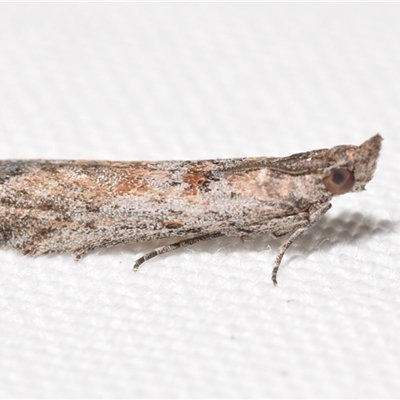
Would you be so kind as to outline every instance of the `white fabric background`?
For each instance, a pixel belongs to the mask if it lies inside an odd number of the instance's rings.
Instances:
[[[279,156],[342,144],[358,144],[379,131],[385,139],[376,175],[365,193],[346,195],[334,200],[333,209],[289,250],[283,261],[276,288],[270,281],[271,266],[280,242],[264,236],[239,239],[218,239],[147,262],[136,275],[130,271],[136,257],[164,242],[138,244],[93,252],[77,263],[70,254],[30,258],[4,248],[0,250],[0,396],[8,397],[400,397],[400,282],[399,217],[400,41],[399,4],[236,4],[143,4],[76,4],[0,4],[0,158],[64,158],[129,160],[192,159],[262,155]]]

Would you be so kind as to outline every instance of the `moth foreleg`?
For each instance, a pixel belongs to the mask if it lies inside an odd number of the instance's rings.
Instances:
[[[309,220],[309,213],[304,212],[294,216],[290,216],[284,219],[284,223],[281,223],[280,226],[270,233],[273,238],[279,238],[286,235],[290,234],[302,227],[308,226]],[[291,220],[289,223],[289,218]]]
[[[286,251],[293,242],[305,231],[321,218],[331,207],[331,203],[323,203],[320,207],[311,214],[305,226],[301,226],[292,233],[291,235],[279,248],[278,254],[275,260],[273,265],[273,269],[271,278],[274,284],[277,285],[277,275],[281,261]]]
[[[157,256],[180,248],[187,247],[194,244],[199,242],[204,241],[210,240],[217,237],[224,236],[223,234],[218,232],[219,233],[213,233],[191,238],[184,240],[168,245],[157,248],[146,254],[138,259],[133,266],[133,271],[137,271],[140,265],[146,261]]]

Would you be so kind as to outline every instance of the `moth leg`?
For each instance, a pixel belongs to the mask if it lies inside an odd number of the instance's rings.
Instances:
[[[281,261],[286,251],[293,242],[305,231],[320,219],[331,207],[331,203],[324,203],[315,211],[311,214],[309,220],[305,226],[300,227],[294,231],[291,235],[280,247],[276,258],[273,265],[273,269],[271,278],[275,286],[277,285],[277,275]]]
[[[308,220],[308,213],[302,213],[297,216],[297,221],[285,226],[281,227],[270,233],[271,236],[276,239],[291,233],[300,228],[306,226],[308,226],[309,221]]]
[[[74,251],[75,259],[75,261],[79,261],[83,256],[92,250],[93,250],[93,248],[89,248],[83,247]]]
[[[168,245],[157,248],[141,257],[136,261],[133,267],[133,271],[137,271],[140,265],[146,261],[157,256],[171,251],[177,249],[189,246],[199,242],[204,241],[210,240],[217,237],[224,236],[224,235],[218,232],[219,233],[213,233],[191,238],[187,239]]]

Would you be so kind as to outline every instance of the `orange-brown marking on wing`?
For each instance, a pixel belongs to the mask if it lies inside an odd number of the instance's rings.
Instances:
[[[165,223],[165,227],[168,229],[176,229],[180,228],[184,225],[183,222],[179,221],[168,221],[166,222]]]
[[[183,175],[183,179],[182,179],[184,184],[187,184],[184,191],[183,195],[188,196],[196,196],[198,193],[200,188],[207,180],[207,179],[203,173],[194,172],[190,172]]]

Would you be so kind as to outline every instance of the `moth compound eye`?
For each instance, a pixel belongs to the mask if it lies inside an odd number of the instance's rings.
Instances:
[[[327,177],[323,178],[323,182],[327,190],[334,194],[343,194],[348,192],[354,187],[355,181],[354,173],[345,168],[332,168],[330,173]]]

